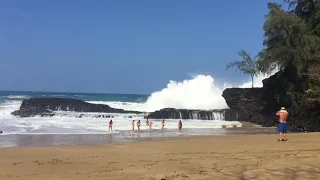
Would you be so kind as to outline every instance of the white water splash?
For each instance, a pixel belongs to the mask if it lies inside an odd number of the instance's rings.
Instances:
[[[97,103],[107,104],[115,108],[119,108],[129,110],[133,110],[150,112],[164,108],[171,107],[171,108],[188,109],[201,109],[205,110],[216,109],[222,109],[229,108],[226,103],[224,98],[222,96],[224,89],[229,87],[252,88],[252,83],[249,77],[247,82],[241,84],[235,85],[228,84],[226,83],[222,86],[218,86],[215,82],[214,78],[209,75],[197,75],[192,79],[185,80],[181,82],[171,81],[167,84],[167,87],[161,90],[154,92],[149,96],[148,100],[144,103],[103,102],[92,102]],[[276,70],[266,75],[260,74],[254,78],[254,87],[263,87],[262,80],[269,77],[277,72]]]

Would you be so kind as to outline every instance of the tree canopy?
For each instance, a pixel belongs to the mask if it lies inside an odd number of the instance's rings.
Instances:
[[[273,2],[268,3],[269,12],[265,17],[265,22],[263,27],[264,31],[264,39],[263,43],[264,47],[259,54],[258,67],[259,71],[264,72],[269,72],[277,67],[283,70],[288,67],[295,68],[297,77],[305,77],[310,91],[317,91],[320,95],[320,0],[283,0],[287,4],[289,8],[287,11],[283,9],[281,5]]]
[[[230,67],[234,67],[237,68],[235,69],[240,71],[244,74],[246,74],[251,76],[252,84],[252,88],[253,86],[253,77],[257,75],[257,71],[256,60],[250,56],[250,54],[244,50],[240,50],[242,51],[238,52],[239,56],[243,57],[241,61],[234,61],[228,64],[226,68],[227,69],[232,68]]]

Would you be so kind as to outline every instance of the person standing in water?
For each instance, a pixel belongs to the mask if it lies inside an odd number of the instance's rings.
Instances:
[[[162,129],[164,129],[165,124],[165,120],[163,118],[162,123]]]
[[[149,126],[149,120],[147,119],[146,121],[146,125]]]
[[[134,119],[132,122],[132,131],[134,131],[135,121]]]
[[[181,133],[182,127],[182,121],[180,120],[178,124],[179,133]]]
[[[279,137],[278,141],[287,141],[286,137],[287,129],[287,118],[289,114],[285,108],[286,107],[282,107],[276,114],[278,117],[279,115],[279,123],[278,127]]]
[[[140,120],[138,120],[137,125],[138,130],[140,133],[140,127],[141,123]]]
[[[113,121],[111,119],[109,122],[109,132],[111,130],[112,132]]]
[[[152,121],[149,121],[149,130],[152,131]]]

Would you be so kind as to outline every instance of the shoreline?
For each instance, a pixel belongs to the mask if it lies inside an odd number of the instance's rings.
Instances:
[[[158,180],[203,179],[214,179],[243,180],[256,179],[261,180],[266,179],[270,180],[299,179],[320,179],[320,133],[295,133],[288,136],[289,140],[285,142],[277,142],[278,134],[257,134],[214,136],[186,136],[163,140],[149,141],[128,142],[105,144],[71,146],[27,147],[0,148],[0,179],[10,179],[14,180],[23,179],[38,180],[42,179],[55,180],[61,179],[66,180],[84,180],[88,179],[105,180],[119,180],[134,179],[149,180],[153,179]]]
[[[177,130],[167,129],[164,130],[154,129],[151,134],[148,130],[144,130],[139,133],[136,130],[134,133],[131,131],[119,131],[100,133],[56,133],[42,133],[8,134],[4,134],[0,135],[0,148],[17,147],[30,147],[28,146],[37,147],[64,146],[81,145],[107,144],[112,143],[132,142],[145,141],[150,141],[166,139],[173,139],[177,137],[207,136],[220,136],[233,135],[256,134],[272,134],[276,133],[275,128],[250,127],[227,128],[215,129],[183,129],[182,134],[177,134]]]

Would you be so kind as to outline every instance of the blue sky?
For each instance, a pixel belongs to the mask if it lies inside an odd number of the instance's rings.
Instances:
[[[242,48],[255,55],[262,47],[264,16],[267,12],[267,0],[238,0],[226,1],[204,0],[160,0],[156,1],[144,0],[50,0],[2,0],[0,6],[0,89],[5,90],[61,91],[82,92],[140,93],[149,93],[164,88],[170,80],[180,81],[190,78],[190,74],[209,74],[219,81],[233,83],[247,80],[246,76],[241,75],[233,70],[225,71],[225,65],[232,60],[239,59],[237,52]]]

